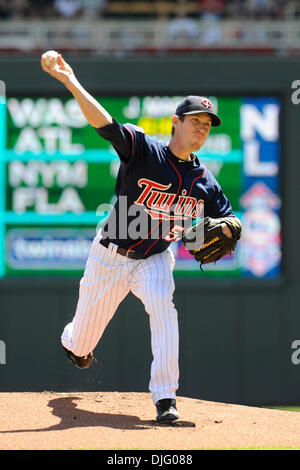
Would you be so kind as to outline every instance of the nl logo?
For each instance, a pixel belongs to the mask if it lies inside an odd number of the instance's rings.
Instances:
[[[6,345],[4,341],[0,340],[0,365],[5,365],[6,363]]]

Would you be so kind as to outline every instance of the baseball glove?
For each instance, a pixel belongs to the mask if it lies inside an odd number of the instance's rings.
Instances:
[[[199,223],[192,226],[183,231],[182,240],[186,248],[200,264],[200,269],[202,270],[202,264],[214,263],[235,250],[237,242],[240,238],[241,234],[241,223],[239,219],[233,216],[232,217],[216,218],[204,217]],[[227,237],[223,232],[222,227],[222,223],[226,223],[231,231],[232,238]]]

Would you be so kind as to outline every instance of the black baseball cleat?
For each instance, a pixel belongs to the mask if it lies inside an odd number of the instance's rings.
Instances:
[[[165,398],[167,399],[162,399],[160,400],[156,403],[157,415],[156,421],[161,424],[171,424],[176,422],[179,420],[180,416],[176,408],[176,401],[175,399],[171,399]]]
[[[86,356],[80,357],[75,355],[74,353],[62,346],[67,355],[68,359],[79,368],[82,369],[86,369],[90,367],[94,359],[93,351],[91,352]]]

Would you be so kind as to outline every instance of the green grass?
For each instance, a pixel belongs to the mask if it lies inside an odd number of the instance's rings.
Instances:
[[[300,410],[300,406],[268,406],[264,408],[272,409],[276,409],[279,410],[288,411],[299,412]]]

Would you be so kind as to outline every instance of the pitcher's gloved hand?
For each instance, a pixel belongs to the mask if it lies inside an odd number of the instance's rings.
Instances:
[[[206,217],[197,224],[186,229],[183,233],[182,240],[186,248],[200,264],[200,269],[203,264],[214,263],[223,257],[231,253],[235,250],[237,242],[240,239],[242,226],[240,220],[234,216],[229,217],[215,218]],[[232,237],[229,237],[224,233],[222,223],[227,225],[230,230]]]

